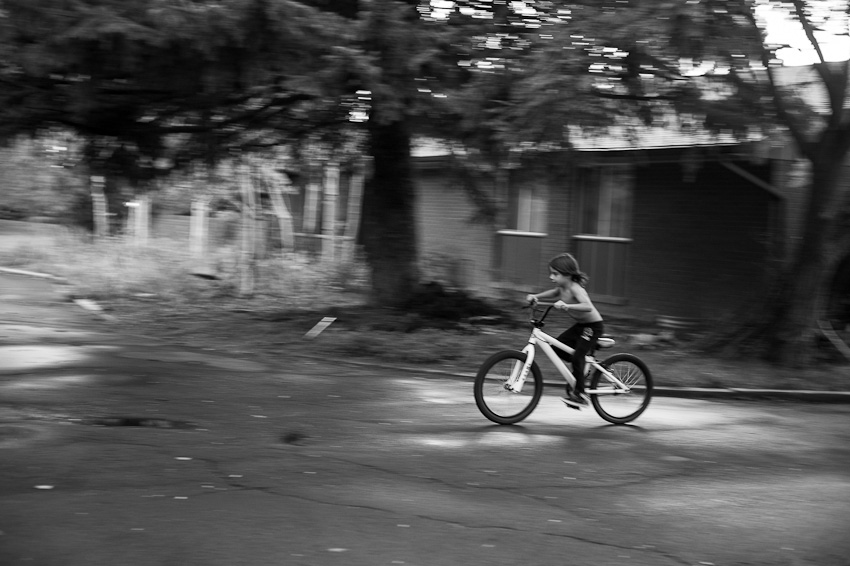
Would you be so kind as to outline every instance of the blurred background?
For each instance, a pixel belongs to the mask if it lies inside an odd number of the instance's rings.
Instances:
[[[422,296],[452,296],[457,316],[490,315],[477,301],[515,300],[546,287],[548,259],[570,251],[589,275],[591,296],[606,316],[645,320],[669,329],[709,328],[712,348],[757,355],[770,361],[802,363],[816,356],[846,361],[850,320],[850,50],[847,1],[794,2],[722,0],[627,2],[616,1],[382,0],[98,1],[2,0],[0,15],[0,266],[44,270],[73,281],[78,294],[104,300],[157,297],[146,309],[178,302],[214,304],[230,297],[294,309],[322,303],[434,309]]]

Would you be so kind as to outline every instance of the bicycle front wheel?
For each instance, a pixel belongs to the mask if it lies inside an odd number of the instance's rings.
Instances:
[[[643,361],[631,354],[616,354],[603,361],[601,365],[620,381],[631,389],[628,393],[622,393],[620,388],[616,387],[601,371],[595,370],[591,378],[590,389],[597,392],[590,394],[592,404],[598,415],[605,420],[614,424],[623,424],[633,421],[646,409],[650,402],[653,388],[653,381],[649,369]]]
[[[474,395],[477,406],[484,416],[497,424],[514,424],[529,416],[539,402],[543,389],[543,378],[538,366],[534,363],[521,391],[517,393],[506,388],[511,375],[517,375],[526,361],[526,354],[519,351],[504,351],[493,355],[484,362],[477,373],[474,383]]]

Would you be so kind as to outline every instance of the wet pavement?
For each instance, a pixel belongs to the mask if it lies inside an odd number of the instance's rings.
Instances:
[[[519,427],[494,426],[477,412],[468,381],[427,373],[290,356],[262,360],[173,347],[154,338],[142,337],[64,299],[60,283],[48,279],[0,275],[0,564],[52,566],[285,565],[591,565],[772,564],[832,566],[847,563],[850,495],[850,405],[657,397],[633,426],[610,426],[592,412],[563,409],[553,391]]]

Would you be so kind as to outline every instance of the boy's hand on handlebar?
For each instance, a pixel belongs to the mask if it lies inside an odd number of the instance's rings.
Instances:
[[[526,297],[526,301],[530,304],[533,305],[537,304],[538,300],[536,296],[532,294],[528,294]]]

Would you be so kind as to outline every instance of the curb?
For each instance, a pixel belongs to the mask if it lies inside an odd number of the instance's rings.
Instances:
[[[655,387],[654,395],[660,397],[673,397],[698,399],[761,400],[780,400],[821,403],[850,404],[850,392],[842,391],[787,390],[762,389],[720,388],[715,389],[707,388],[683,388]]]
[[[779,390],[771,389],[717,388],[696,388],[654,387],[653,395],[657,397],[666,397],[709,400],[714,399],[739,400],[780,400],[823,403],[850,404],[850,392],[846,391]],[[428,377],[453,379],[472,382],[475,377],[474,373],[448,371],[436,369],[382,364],[352,360],[336,360],[335,362],[361,367],[371,367],[424,375]],[[288,353],[287,356],[322,361],[327,361],[323,357],[299,353]],[[563,382],[544,379],[544,388],[563,388]]]

